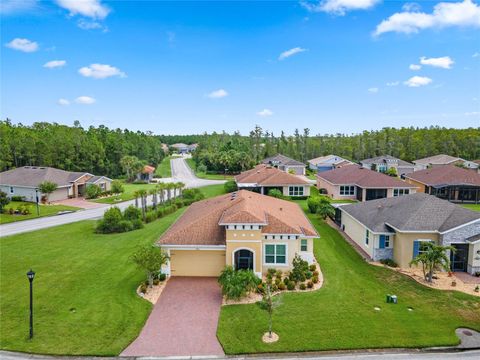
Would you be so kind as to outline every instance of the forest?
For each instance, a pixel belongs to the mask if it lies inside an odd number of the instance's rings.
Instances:
[[[126,129],[110,129],[105,126],[83,128],[77,120],[72,127],[55,123],[38,122],[31,125],[14,124],[8,119],[0,122],[0,171],[25,165],[50,166],[72,171],[86,171],[115,178],[124,175],[120,163],[124,156],[134,156],[143,161],[154,166],[160,163],[165,155],[161,147],[162,143],[171,144],[179,142],[200,144],[194,155],[195,162],[206,166],[209,171],[222,172],[227,168],[229,172],[234,173],[250,168],[265,157],[280,153],[304,162],[312,158],[329,154],[334,154],[356,161],[375,156],[387,154],[409,161],[441,153],[472,160],[480,158],[480,128],[459,129],[438,127],[418,128],[386,128],[354,134],[311,135],[309,129],[295,130],[293,135],[286,135],[283,131],[278,135],[257,126],[246,137],[238,132],[230,134],[224,132],[198,135],[157,135],[152,132],[131,131]]]

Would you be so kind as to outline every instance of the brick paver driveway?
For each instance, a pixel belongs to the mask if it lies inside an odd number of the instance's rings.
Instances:
[[[168,282],[138,338],[124,350],[121,356],[181,356],[204,355],[224,355],[223,350],[216,337],[217,324],[222,300],[221,292],[216,278],[172,277]]]

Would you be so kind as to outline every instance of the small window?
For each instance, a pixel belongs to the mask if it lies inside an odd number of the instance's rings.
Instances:
[[[385,248],[389,248],[390,246],[390,237],[389,235],[385,235]]]
[[[355,195],[355,186],[351,185],[341,185],[340,188],[340,195],[343,196],[351,196]]]
[[[290,186],[289,189],[289,196],[303,196],[304,194],[304,187],[302,186]]]
[[[365,245],[367,245],[368,247],[369,243],[369,239],[370,233],[368,229],[367,228],[365,235]]]
[[[286,264],[286,245],[282,244],[275,245],[273,244],[266,244],[265,247],[265,263],[268,264]]]
[[[389,248],[390,246],[390,236],[388,235],[380,235],[379,238],[379,248],[382,249]]]
[[[408,195],[409,193],[409,189],[399,189],[395,188],[393,192],[393,196],[395,197],[403,195]]]
[[[307,239],[301,239],[301,251],[306,251],[304,252],[308,251],[308,243]]]
[[[14,192],[14,187],[11,186],[10,189],[10,193],[13,194]]]

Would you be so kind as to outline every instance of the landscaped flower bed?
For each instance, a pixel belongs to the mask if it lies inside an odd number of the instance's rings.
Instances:
[[[141,297],[145,299],[155,305],[157,301],[166,285],[168,281],[169,277],[165,276],[165,274],[161,274],[153,280],[153,286],[149,288],[148,280],[138,286],[137,290],[137,294]]]

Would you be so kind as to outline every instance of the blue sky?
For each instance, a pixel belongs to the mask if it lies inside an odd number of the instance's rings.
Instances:
[[[96,125],[153,131],[158,134],[181,134],[238,130],[245,135],[257,124],[278,135],[282,129],[291,134],[297,128],[310,128],[312,133],[351,133],[391,126],[418,126],[479,127],[480,120],[480,4],[472,0],[444,2],[422,0],[421,5],[411,2],[371,0],[345,0],[261,2],[195,2],[60,0],[46,2],[31,0],[18,1],[2,0],[1,71],[1,117],[26,124],[43,121],[71,124],[78,119],[83,126]]]

